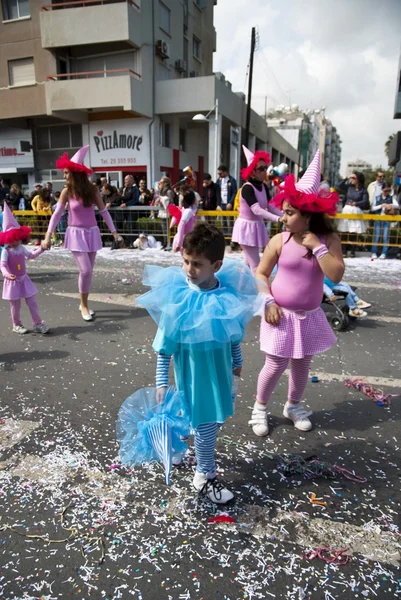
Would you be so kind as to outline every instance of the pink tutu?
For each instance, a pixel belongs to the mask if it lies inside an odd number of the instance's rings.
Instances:
[[[72,251],[85,252],[96,252],[102,248],[102,242],[99,227],[95,226],[89,228],[68,226],[65,235],[64,247]]]
[[[23,298],[28,298],[37,294],[38,290],[31,280],[28,275],[24,275],[14,280],[4,279],[3,285],[3,289],[2,300],[17,300]]]
[[[326,318],[324,311],[319,307],[317,310],[309,312],[303,311],[288,311],[283,308],[283,315],[278,326],[274,326],[267,323],[263,316],[261,320],[260,335],[260,348],[264,353],[282,357],[301,358],[323,352],[327,350],[336,342],[336,338]]]
[[[244,245],[264,248],[268,242],[268,236],[265,223],[262,221],[255,221],[238,217],[234,224],[232,237],[232,241]]]

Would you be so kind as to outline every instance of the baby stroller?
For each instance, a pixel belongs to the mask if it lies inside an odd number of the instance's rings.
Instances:
[[[328,321],[334,331],[343,331],[347,329],[351,321],[355,321],[357,317],[349,316],[349,308],[345,300],[347,293],[345,292],[338,291],[334,294],[337,298],[333,303],[324,293],[321,307],[325,313]],[[356,287],[351,287],[355,292]]]

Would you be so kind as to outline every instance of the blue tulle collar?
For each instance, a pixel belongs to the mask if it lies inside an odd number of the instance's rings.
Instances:
[[[217,281],[215,285],[211,288],[207,289],[200,288],[200,287],[193,283],[187,278],[186,277],[186,281],[188,285],[191,290],[196,291],[200,293],[208,293],[213,292],[220,288],[221,284],[217,277],[216,276]]]

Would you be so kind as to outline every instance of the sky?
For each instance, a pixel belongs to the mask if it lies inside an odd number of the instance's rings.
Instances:
[[[398,66],[401,48],[401,0],[226,0],[218,0],[214,10],[214,21],[217,34],[217,50],[214,56],[214,72],[221,71],[231,83],[233,91],[247,93],[247,68],[249,61],[251,30],[255,25],[258,35],[258,48],[255,54],[254,65],[252,108],[261,114],[278,105],[297,104],[303,109],[326,107],[326,115],[334,124],[342,140],[342,172],[345,173],[345,163],[358,157],[374,165],[388,165],[383,146],[389,135],[401,129],[401,120],[393,120]]]

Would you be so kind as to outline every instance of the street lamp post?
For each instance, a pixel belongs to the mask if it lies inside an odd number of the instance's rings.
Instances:
[[[206,116],[201,113],[196,114],[192,119],[193,121],[200,122],[205,122],[209,123],[214,124],[215,128],[214,137],[214,174],[212,173],[213,178],[217,175],[217,171],[219,166],[219,109],[219,102],[217,98],[216,101],[215,106],[208,112]],[[215,113],[215,118],[210,118],[209,115],[214,111]]]

